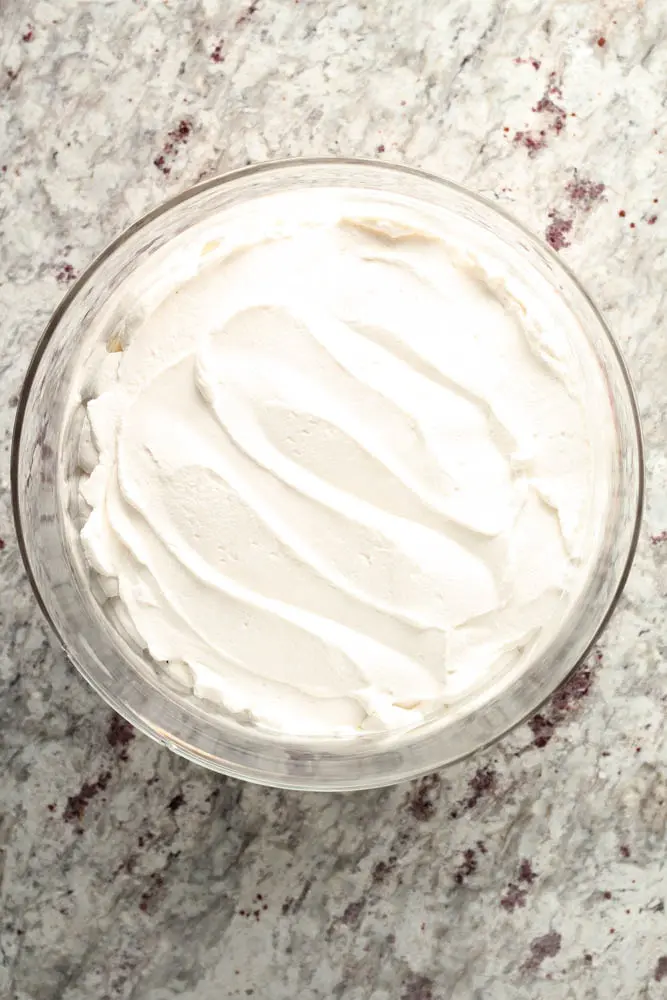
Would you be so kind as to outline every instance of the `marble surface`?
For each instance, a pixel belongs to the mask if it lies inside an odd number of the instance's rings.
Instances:
[[[663,717],[667,695],[667,341],[663,328],[667,282],[667,107],[667,7],[656,0],[150,0],[3,0],[0,40],[0,719],[0,996],[18,1000],[207,1000],[251,996],[273,1000],[506,1000],[663,997],[667,994],[667,747]],[[17,392],[40,330],[70,281],[114,234],[164,197],[222,169],[268,158],[303,154],[372,155],[436,170],[498,201],[551,242],[585,282],[620,341],[636,381],[647,446],[648,503],[636,562],[620,606],[593,658],[537,718],[474,760],[407,786],[346,796],[289,793],[246,786],[193,767],[123,726],[75,673],[44,626],[22,570],[9,510],[9,445]]]

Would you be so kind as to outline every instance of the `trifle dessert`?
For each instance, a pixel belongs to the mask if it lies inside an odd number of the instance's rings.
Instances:
[[[114,291],[98,323],[99,347],[85,363],[75,404],[83,413],[76,479],[77,528],[93,594],[122,641],[143,653],[156,671],[224,715],[243,723],[290,736],[339,738],[371,733],[395,735],[469,711],[536,663],[581,598],[597,556],[608,503],[613,421],[597,359],[553,286],[536,289],[488,231],[393,191],[306,187],[249,199],[193,226],[150,256]]]

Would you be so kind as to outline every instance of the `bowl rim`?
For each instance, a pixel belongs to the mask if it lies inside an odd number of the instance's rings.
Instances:
[[[634,561],[640,533],[645,499],[645,453],[640,415],[635,389],[623,353],[600,311],[572,269],[552,248],[512,214],[486,197],[446,177],[417,167],[365,157],[305,156],[271,160],[232,169],[203,180],[170,197],[139,217],[105,245],[67,290],[48,320],[35,347],[23,380],[13,426],[10,461],[11,505],[19,550],[28,580],[39,607],[68,660],[104,701],[142,733],[187,759],[220,773],[261,785],[311,791],[352,791],[392,785],[463,761],[495,744],[538,712],[587,659],[616,609]],[[535,704],[487,740],[440,763],[414,767],[404,766],[399,776],[386,775],[361,778],[355,781],[333,781],[327,778],[318,783],[306,778],[295,780],[273,774],[268,779],[258,770],[251,770],[201,751],[182,741],[174,743],[172,737],[146,721],[134,709],[123,703],[85,670],[70,653],[67,643],[50,614],[33,571],[21,519],[18,474],[22,430],[34,382],[46,349],[67,310],[107,259],[132,236],[171,210],[208,190],[255,175],[280,172],[286,169],[341,167],[371,168],[383,172],[406,175],[437,184],[503,218],[533,243],[537,243],[541,251],[569,281],[584,300],[609,345],[623,383],[632,416],[632,431],[637,461],[637,486],[633,512],[634,522],[626,556],[616,587],[606,610],[585,649],[568,671],[548,684]]]

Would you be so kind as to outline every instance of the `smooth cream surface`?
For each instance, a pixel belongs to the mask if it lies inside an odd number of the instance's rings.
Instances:
[[[542,303],[533,303],[518,278],[495,259],[447,236],[442,223],[385,196],[322,192],[301,197],[272,196],[184,240],[144,274],[143,307],[130,334],[113,341],[86,388],[87,416],[81,448],[81,493],[87,518],[80,537],[110,615],[143,649],[201,696],[273,729],[292,734],[333,735],[410,726],[445,709],[504,671],[521,665],[552,637],[585,578],[591,547],[593,454],[585,391],[590,372]]]

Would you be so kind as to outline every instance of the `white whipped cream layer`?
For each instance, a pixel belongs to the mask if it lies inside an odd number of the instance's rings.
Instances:
[[[538,297],[485,245],[475,246],[422,206],[369,192],[322,191],[272,196],[238,207],[181,237],[149,261],[113,302],[131,301],[132,322],[111,337],[86,386],[80,491],[86,520],[80,537],[106,611],[129,637],[198,696],[271,729],[294,735],[342,735],[416,725],[529,663],[554,637],[587,577],[601,515],[592,483],[605,471],[594,455],[591,400],[600,402],[595,365],[563,321],[557,301]]]

